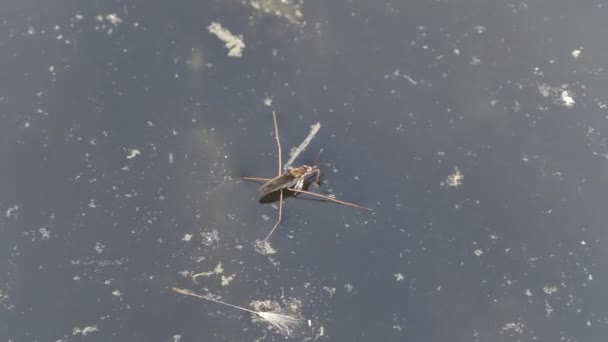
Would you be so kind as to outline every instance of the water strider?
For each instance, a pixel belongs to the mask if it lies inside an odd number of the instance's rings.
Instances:
[[[279,212],[277,221],[269,233],[263,241],[267,241],[281,222],[282,216],[283,191],[291,191],[297,193],[301,193],[325,199],[325,200],[349,206],[351,206],[372,211],[372,209],[352,203],[339,200],[314,192],[303,189],[305,181],[311,176],[316,175],[315,183],[319,184],[320,176],[320,169],[316,166],[310,166],[304,165],[296,167],[290,167],[283,171],[282,168],[282,155],[277,122],[276,114],[273,110],[273,117],[275,132],[275,136],[278,149],[278,174],[275,178],[243,177],[237,179],[240,179],[261,182],[265,182],[259,189],[263,195],[266,195],[279,190]]]

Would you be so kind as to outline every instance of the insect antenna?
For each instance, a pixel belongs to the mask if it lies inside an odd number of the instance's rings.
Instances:
[[[321,153],[323,152],[323,148],[321,148],[316,157],[313,163],[313,165],[317,165],[317,162]]]

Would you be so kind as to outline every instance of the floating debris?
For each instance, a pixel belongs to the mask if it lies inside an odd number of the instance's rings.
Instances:
[[[449,175],[446,180],[446,183],[448,187],[458,187],[462,185],[462,180],[464,179],[464,175],[459,171],[458,167],[454,167],[454,173]]]
[[[296,148],[291,151],[290,152],[290,158],[285,164],[283,168],[285,170],[287,170],[292,164],[295,160],[300,154],[300,153],[304,151],[310,142],[314,137],[317,133],[321,127],[321,126],[320,122],[315,123],[317,124],[311,125],[311,130],[310,132],[303,142]]]
[[[225,47],[229,50],[228,56],[233,57],[242,57],[242,51],[245,47],[242,35],[236,36],[231,33],[228,29],[224,28],[221,24],[216,22],[212,22],[207,28],[209,32],[217,36],[221,40],[225,43]]]
[[[302,319],[298,316],[285,314],[274,311],[268,311],[264,312],[260,311],[256,311],[221,301],[213,298],[209,295],[205,296],[196,294],[187,289],[175,288],[174,286],[173,291],[181,294],[196,297],[208,301],[251,313],[259,317],[277,329],[281,334],[288,335],[302,323]]]

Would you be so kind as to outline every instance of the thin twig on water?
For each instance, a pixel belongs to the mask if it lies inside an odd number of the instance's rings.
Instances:
[[[310,132],[303,142],[296,148],[291,151],[289,160],[285,163],[284,170],[290,167],[291,165],[299,155],[300,153],[304,151],[310,142],[314,137],[317,133],[321,127],[321,126],[320,122],[317,122],[317,123],[311,126],[311,130]],[[279,173],[283,172],[281,170]]]

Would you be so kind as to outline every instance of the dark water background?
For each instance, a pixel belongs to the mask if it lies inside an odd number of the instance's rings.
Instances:
[[[280,341],[286,338],[246,313],[171,292],[173,285],[220,296],[224,301],[249,308],[255,300],[273,300],[285,309],[291,305],[306,321],[288,339],[307,341],[603,341],[608,332],[606,220],[608,173],[606,44],[608,4],[600,1],[473,1],[272,1],[110,1],[76,2],[5,1],[0,6],[0,251],[0,340],[19,341]],[[276,220],[277,204],[259,203],[258,185],[244,182],[213,183],[231,176],[273,177],[277,170],[271,111],[276,110],[284,153],[302,141],[312,124],[319,121],[323,127],[298,161],[311,164],[321,147],[322,187],[310,189],[370,207],[374,212],[291,197],[284,202],[282,224],[270,240],[275,254],[262,254],[253,243],[266,235]],[[206,29],[215,21],[244,40],[243,57],[230,57],[223,43]],[[446,180],[457,168],[464,177],[460,186],[449,187]],[[215,274],[192,281],[189,274],[215,270]]]

